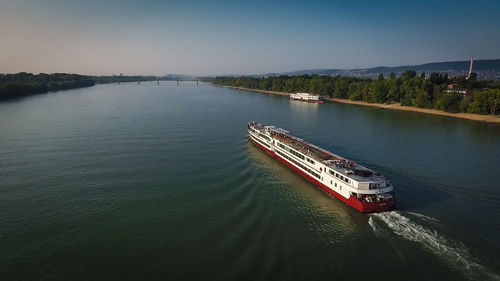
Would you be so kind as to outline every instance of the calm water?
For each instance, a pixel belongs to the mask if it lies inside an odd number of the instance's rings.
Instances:
[[[308,280],[500,280],[500,143],[500,126],[444,117],[332,103],[321,105],[291,102],[285,97],[234,90],[187,82],[178,86],[173,83],[114,84],[46,94],[0,104],[0,280]],[[272,123],[289,130],[294,134],[389,176],[396,188],[399,203],[397,211],[378,215],[363,215],[330,197],[254,146],[246,139],[246,123],[250,120]]]

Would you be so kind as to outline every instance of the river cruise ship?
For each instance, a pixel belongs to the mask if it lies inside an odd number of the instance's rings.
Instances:
[[[312,95],[308,93],[291,93],[288,97],[292,100],[296,100],[308,102],[313,103],[323,103],[324,101],[322,97],[317,95]]]
[[[341,200],[350,206],[363,213],[373,213],[389,211],[395,208],[396,204],[393,187],[388,178],[354,162],[293,136],[286,130],[272,126],[265,125],[252,121],[248,125],[249,138],[262,149],[331,195]]]

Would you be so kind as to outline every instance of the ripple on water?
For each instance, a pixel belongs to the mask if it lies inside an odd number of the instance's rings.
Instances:
[[[362,216],[358,213],[337,199],[330,196],[275,159],[265,153],[251,143],[249,143],[248,151],[256,163],[262,168],[263,172],[267,177],[266,186],[272,187],[271,191],[277,200],[285,202],[286,207],[307,218],[307,223],[309,228],[322,233],[322,237],[327,243],[332,244],[351,240],[353,237],[358,235],[357,231],[361,221]]]

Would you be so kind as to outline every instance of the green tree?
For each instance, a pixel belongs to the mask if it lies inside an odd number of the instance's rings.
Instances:
[[[387,100],[387,96],[388,92],[383,78],[382,76],[382,79],[378,79],[378,80],[373,82],[372,85],[372,94],[373,102],[380,103],[385,103]]]
[[[474,95],[474,99],[470,106],[471,112],[481,114],[496,114],[500,113],[500,89],[489,89],[489,90],[478,92]]]
[[[418,107],[423,108],[428,107],[429,103],[430,103],[429,98],[427,94],[427,92],[422,89],[418,89],[416,93],[414,98],[412,98],[412,105]]]
[[[455,113],[460,111],[460,104],[463,98],[461,93],[456,93],[450,92],[452,93],[443,93],[439,99],[437,101],[436,106],[438,109],[446,111]]]
[[[473,101],[473,97],[471,96],[466,96],[460,103],[460,112],[466,113],[464,112],[469,112],[469,108],[472,101]]]
[[[408,70],[406,71],[402,74],[402,78],[406,80],[411,79],[416,76],[416,72],[412,70]]]

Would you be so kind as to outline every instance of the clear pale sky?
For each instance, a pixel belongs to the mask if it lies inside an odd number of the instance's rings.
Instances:
[[[66,0],[0,0],[0,73],[29,72],[40,73],[65,72],[87,74],[128,74],[161,75],[169,73],[182,73],[200,75],[227,74],[252,74],[322,68],[348,68],[407,65],[439,61],[466,60],[473,56],[477,58],[500,58],[500,1],[382,1],[217,1],[196,1]]]

